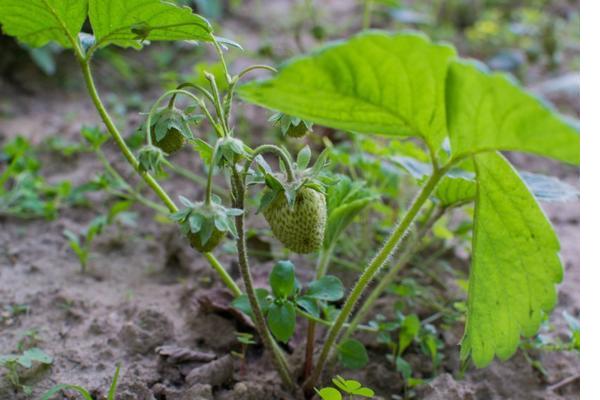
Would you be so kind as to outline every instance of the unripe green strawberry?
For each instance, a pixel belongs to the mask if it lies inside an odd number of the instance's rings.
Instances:
[[[268,205],[264,211],[264,215],[272,230],[275,237],[283,243],[285,247],[297,253],[303,254],[317,251],[321,246],[323,241],[327,216],[326,198],[323,194],[309,187],[303,187],[297,192],[295,204],[291,208],[283,193],[279,193],[272,203]]]
[[[179,150],[184,146],[185,142],[185,138],[177,129],[173,128],[169,128],[165,136],[160,141],[156,141],[155,130],[156,129],[152,128],[152,143],[156,146],[160,148],[169,155]]]
[[[225,235],[226,232],[220,231],[214,228],[210,237],[206,243],[202,246],[201,233],[199,232],[195,233],[189,232],[187,236],[190,243],[193,248],[202,253],[209,252],[213,250],[221,241]]]
[[[172,109],[166,108],[158,112],[151,128],[151,133],[152,143],[156,146],[162,149],[165,153],[169,155],[181,149],[185,143],[185,137],[182,132],[185,129],[189,129],[187,125],[185,113],[175,108]],[[161,134],[157,135],[157,132],[163,132],[166,128],[166,132],[163,137]]]

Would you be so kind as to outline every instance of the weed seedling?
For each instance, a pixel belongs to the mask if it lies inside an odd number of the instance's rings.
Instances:
[[[15,390],[20,390],[28,395],[32,393],[32,388],[22,382],[22,378],[23,370],[29,370],[36,367],[38,365],[51,365],[53,361],[52,357],[47,354],[39,348],[35,347],[28,349],[19,354],[0,355],[0,366],[4,367],[5,371],[5,377]]]
[[[349,379],[347,380],[338,375],[332,381],[336,387],[325,387],[321,389],[315,389],[316,393],[324,400],[341,400],[345,397],[349,399],[349,400],[363,398],[372,398],[375,394],[373,390],[367,387],[365,387],[358,381]]]
[[[94,400],[90,393],[84,388],[80,386],[76,385],[68,384],[59,384],[54,386],[42,395],[41,400],[50,400],[54,398],[56,394],[66,391],[73,391],[78,393],[82,396],[84,400]],[[107,400],[115,400],[117,392],[117,387],[120,369],[120,365],[117,365],[111,384],[106,397]]]

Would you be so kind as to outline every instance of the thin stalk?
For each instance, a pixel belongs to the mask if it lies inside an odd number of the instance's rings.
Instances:
[[[314,348],[316,332],[316,320],[309,320],[307,327],[304,369],[304,378],[307,379],[312,372]],[[326,274],[334,247],[332,244],[330,247],[321,251],[319,255],[317,266],[315,279],[317,280],[321,278]]]
[[[80,60],[80,63],[88,91],[95,106],[109,132],[130,165],[137,171],[140,176],[164,203],[168,207],[171,212],[175,212],[179,209],[156,180],[148,173],[140,170],[138,161],[125,142],[123,138],[112,120],[99,96],[98,92],[93,79],[89,62]]]
[[[211,88],[215,106],[217,114],[221,122],[222,128],[223,126],[225,136],[229,136],[229,132],[228,121],[226,117],[222,106],[218,87],[214,75],[209,73],[205,71],[205,76],[209,82]]]
[[[295,179],[295,175],[292,163],[287,153],[277,146],[269,144],[265,144],[258,147],[254,150],[250,159],[246,161],[244,168],[244,180],[246,176],[250,167],[253,162],[259,155],[270,152],[276,154],[283,162],[288,182],[293,182]]]
[[[395,251],[401,241],[408,231],[412,223],[440,180],[446,172],[446,167],[434,172],[413,202],[405,215],[359,278],[356,284],[350,293],[340,312],[335,320],[334,324],[329,330],[326,339],[315,368],[309,379],[305,382],[304,387],[305,392],[313,388],[319,378],[328,359],[330,351],[336,342],[340,332],[366,287],[381,268]]]
[[[219,44],[214,36],[212,36],[212,42],[218,55],[224,71],[227,81],[228,84],[230,84],[232,79],[230,74],[229,73],[227,63],[224,56],[221,45]]]
[[[330,327],[334,324],[332,321],[328,321],[318,317],[316,317],[299,308],[296,308],[296,312],[301,316],[312,322],[314,322],[324,326]],[[359,325],[355,328],[358,330],[374,333],[378,331],[377,328],[365,325]],[[349,324],[345,323],[344,325],[345,329],[349,327]]]
[[[219,275],[222,280],[236,298],[243,294],[243,293],[239,287],[222,265],[215,257],[212,253],[203,253],[204,255],[211,265]]]
[[[10,163],[5,170],[0,176],[0,193],[4,192],[4,185],[9,178],[12,174],[16,167],[17,163],[21,158],[25,152],[24,150],[18,152],[11,161]]]
[[[157,99],[154,103],[151,108],[147,119],[145,128],[146,130],[146,136],[148,144],[152,144],[151,137],[151,131],[152,119],[154,115],[157,111],[160,105],[167,97],[171,96],[175,96],[177,94],[182,94],[187,96],[191,98],[205,113],[208,119],[213,126],[214,129],[219,133],[218,125],[214,120],[208,111],[204,102],[199,98],[192,93],[188,91],[181,89],[175,89],[166,92]]]
[[[207,184],[207,178],[196,174],[188,169],[176,164],[171,163],[167,160],[168,161],[164,164],[175,173],[192,181],[193,182],[203,186]],[[213,184],[212,191],[222,197],[228,197],[230,193],[225,189],[219,186],[214,186],[214,182]]]
[[[215,104],[215,101],[213,97],[208,90],[200,86],[190,82],[187,82],[180,84],[175,88],[178,90],[188,88],[193,88],[199,91],[206,97],[210,100],[213,105]],[[177,98],[177,93],[174,93],[169,101],[168,107],[173,108],[175,104],[176,96]]]
[[[207,183],[205,191],[205,204],[210,205],[212,201],[212,185],[214,170],[216,164],[218,149],[218,143],[214,149],[209,167],[207,179]]]
[[[99,147],[95,152],[97,156],[107,171],[118,181],[120,185],[124,186],[127,191],[127,194],[109,188],[105,189],[110,193],[117,196],[125,196],[129,195],[130,198],[162,214],[167,215],[170,213],[169,209],[162,205],[148,199],[147,199],[128,184],[118,171],[111,165],[103,151]]]
[[[316,275],[317,280],[321,278],[326,275],[328,270],[332,254],[335,246],[333,244],[327,248],[322,250],[322,251],[319,255],[317,266]]]
[[[387,272],[375,287],[361,306],[358,311],[354,316],[351,322],[342,337],[342,341],[348,338],[364,320],[371,310],[376,301],[387,287],[392,283],[402,269],[407,265],[415,251],[417,250],[423,237],[427,234],[433,225],[444,213],[445,208],[438,208],[435,212],[426,216],[422,227],[411,237],[395,265],[391,268]]]
[[[290,374],[287,362],[279,347],[270,334],[268,328],[266,321],[260,309],[259,303],[254,288],[253,280],[251,275],[247,253],[245,230],[245,221],[244,214],[235,217],[236,228],[238,236],[237,241],[238,258],[240,270],[243,280],[246,294],[248,297],[257,331],[265,347],[272,357],[272,360],[282,380],[287,387],[294,388],[294,383]],[[245,185],[242,178],[234,165],[233,165],[231,177],[235,195],[235,207],[244,210],[245,204]]]

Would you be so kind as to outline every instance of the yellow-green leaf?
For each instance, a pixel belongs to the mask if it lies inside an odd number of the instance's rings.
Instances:
[[[401,137],[412,136],[421,138],[437,149],[447,135],[444,102],[444,85],[448,62],[456,53],[450,46],[432,44],[425,36],[412,33],[391,34],[382,32],[370,31],[354,37],[344,42],[329,45],[307,56],[294,59],[282,66],[278,75],[271,79],[250,83],[240,87],[239,93],[247,101],[323,125],[344,130]]]
[[[0,0],[0,23],[5,34],[16,37],[21,42],[33,47],[41,47],[49,42],[54,41],[67,48],[72,48],[72,40],[76,39],[87,16],[88,0]]]
[[[471,358],[477,367],[487,366],[495,356],[505,360],[512,355],[518,347],[521,335],[530,336],[536,333],[545,314],[553,308],[557,299],[555,285],[562,280],[562,265],[558,254],[560,246],[558,239],[549,221],[522,179],[510,164],[499,153],[489,152],[474,156],[478,180],[476,199],[473,242],[473,256],[469,282],[467,321],[461,351],[462,359]]]
[[[579,132],[574,123],[568,122],[540,100],[527,93],[504,74],[487,72],[484,67],[474,62],[455,61],[450,65],[446,87],[447,93],[446,100],[449,132],[453,156],[458,157],[482,151],[505,150],[528,152],[573,164],[579,164]]]
[[[189,7],[179,7],[171,1],[153,0],[90,0],[89,9],[89,16],[97,42],[102,46],[113,44],[123,47],[141,47],[141,40],[160,41],[187,40],[210,41],[212,37],[212,28],[207,20],[196,14]]]

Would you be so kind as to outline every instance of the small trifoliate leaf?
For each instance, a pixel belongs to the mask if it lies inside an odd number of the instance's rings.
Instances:
[[[286,260],[284,261],[280,261],[276,263],[269,276],[269,282],[274,296],[278,298],[286,298],[294,294],[295,276],[295,268],[292,262]]]
[[[316,393],[320,396],[322,400],[342,400],[342,395],[337,389],[330,387],[324,387],[326,388],[319,389],[315,389]]]
[[[296,321],[296,314],[294,305],[287,301],[285,301],[280,304],[273,303],[269,306],[267,314],[267,322],[270,329],[276,339],[283,342],[287,342],[294,334]]]
[[[318,302],[316,299],[310,297],[302,296],[298,298],[296,302],[298,306],[299,306],[304,310],[311,315],[315,317],[319,317],[320,314]]]
[[[343,367],[351,369],[359,369],[364,367],[368,362],[369,358],[366,349],[362,343],[354,339],[348,339],[337,346],[338,359]]]
[[[327,301],[336,301],[340,299],[344,296],[344,288],[340,279],[331,275],[326,275],[320,279],[309,284],[306,296],[317,299]]]
[[[252,312],[248,297],[246,294],[243,294],[238,297],[232,301],[232,306],[248,315],[248,316],[252,316]],[[254,291],[258,300],[261,312],[266,312],[269,306],[269,302],[268,300],[269,292],[263,288],[259,288]]]

